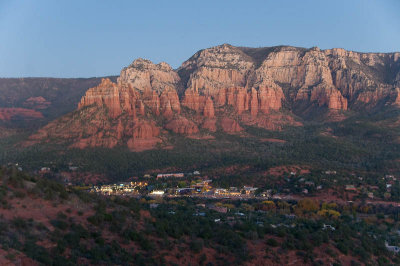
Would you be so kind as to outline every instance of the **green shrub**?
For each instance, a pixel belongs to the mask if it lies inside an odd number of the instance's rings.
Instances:
[[[266,241],[267,245],[274,247],[275,247],[279,246],[279,243],[276,239],[270,238]]]

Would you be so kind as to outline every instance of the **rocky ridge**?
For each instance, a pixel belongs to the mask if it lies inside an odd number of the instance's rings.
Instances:
[[[400,105],[400,53],[377,54],[369,53],[360,53],[338,49],[321,50],[317,48],[306,49],[285,46],[262,48],[243,48],[225,44],[197,52],[176,71],[166,63],[155,64],[146,59],[137,59],[129,66],[123,69],[116,83],[104,78],[99,85],[88,90],[79,103],[77,111],[50,124],[40,130],[30,138],[32,143],[52,139],[72,141],[71,146],[82,148],[94,146],[113,147],[117,145],[127,145],[130,149],[138,151],[153,148],[166,142],[164,136],[169,132],[185,135],[202,134],[203,130],[213,132],[220,130],[230,134],[235,134],[244,131],[244,126],[249,125],[265,128],[271,130],[281,130],[285,125],[300,126],[301,122],[295,120],[291,113],[302,116],[301,110],[326,109],[333,113],[343,112],[349,109],[372,108],[378,104],[393,105]]]

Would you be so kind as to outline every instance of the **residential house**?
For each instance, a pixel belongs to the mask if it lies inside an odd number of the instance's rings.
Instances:
[[[251,195],[255,193],[255,191],[259,188],[251,187],[244,186],[243,188],[245,192],[246,195]]]
[[[166,174],[159,174],[157,175],[157,179],[162,178],[172,178],[170,177],[178,178],[182,178],[184,177],[184,173],[168,173]]]
[[[354,185],[346,185],[345,188],[346,191],[351,191],[356,192],[357,190]]]

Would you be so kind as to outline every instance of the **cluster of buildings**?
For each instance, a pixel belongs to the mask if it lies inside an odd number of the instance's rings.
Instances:
[[[188,173],[184,173],[180,172],[176,173],[160,173],[156,175],[156,179],[160,179],[175,178],[184,178],[185,176],[189,177],[190,176],[199,176],[200,174],[200,172],[196,170],[195,171]],[[150,178],[153,177],[149,174],[146,174],[145,173],[144,178]]]
[[[185,176],[184,173],[169,173],[165,174],[157,174],[156,178],[158,179],[163,178],[183,178]]]
[[[227,196],[232,196],[249,195],[254,195],[255,192],[258,188],[246,186],[245,186],[241,189],[236,188],[238,187],[230,187],[229,189],[219,188],[215,189],[215,193],[216,195]]]
[[[148,182],[120,182],[122,183],[98,186],[94,186],[91,190],[91,192],[99,193],[105,195],[122,195],[135,194],[139,194],[139,190],[148,186]]]
[[[229,189],[221,188],[213,188],[211,184],[213,180],[201,180],[203,181],[194,182],[188,187],[175,188],[155,189],[153,185],[148,185],[148,182],[144,181],[138,182],[123,182],[98,186],[94,186],[89,190],[92,192],[107,195],[122,195],[126,196],[133,195],[147,195],[153,197],[172,196],[170,197],[181,196],[215,197],[253,197],[257,188],[248,186],[244,186],[243,188],[231,187]],[[265,194],[260,196],[266,196]]]
[[[246,186],[240,189],[236,187],[230,187],[229,189],[221,188],[213,188],[211,185],[212,180],[205,180],[190,185],[189,187],[167,189],[166,191],[162,190],[154,190],[148,195],[153,196],[163,196],[167,194],[171,196],[184,196],[182,195],[191,196],[217,197],[246,197],[253,196],[258,188]]]

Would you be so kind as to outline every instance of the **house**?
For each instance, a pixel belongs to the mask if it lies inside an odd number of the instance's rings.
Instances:
[[[211,188],[210,183],[213,181],[211,180],[204,180],[206,181],[199,182],[190,186],[195,189],[196,189],[197,192],[205,191],[209,191]]]
[[[185,195],[192,194],[192,193],[194,189],[195,188],[180,188],[176,190],[176,193],[180,195]]]
[[[48,167],[42,167],[40,170],[40,172],[50,172],[50,168]]]
[[[146,174],[142,177],[147,178],[151,178],[150,174]]]
[[[75,171],[79,169],[78,168],[77,166],[69,166],[69,170],[71,171]]]
[[[271,190],[267,190],[267,191],[261,193],[260,195],[263,197],[267,198],[271,197]]]
[[[272,196],[272,199],[282,199],[282,197],[278,194],[276,194]]]
[[[177,178],[182,178],[184,177],[184,173],[169,173],[165,174],[157,174],[157,179],[162,178],[168,178],[172,177]]]
[[[387,250],[395,253],[399,253],[400,251],[400,247],[396,246],[392,246],[388,245],[387,241],[385,241],[385,246]]]
[[[256,223],[255,224],[260,227],[264,227],[264,223],[260,221],[256,221]]]
[[[154,190],[148,195],[153,196],[163,196],[165,192],[162,190]]]
[[[199,171],[195,171],[194,170],[193,175],[200,175],[200,172]]]
[[[244,186],[243,188],[245,192],[246,195],[250,195],[255,193],[255,191],[259,188],[251,187]]]
[[[148,206],[150,206],[150,208],[157,208],[159,205],[160,204],[152,203]]]
[[[285,218],[289,219],[293,219],[297,217],[296,216],[295,214],[285,214]]]
[[[336,171],[334,171],[328,170],[324,172],[325,174],[329,175],[336,174]]]
[[[328,230],[335,231],[335,227],[333,227],[333,226],[328,224],[327,226],[327,224],[323,224],[323,226],[322,230]]]
[[[345,188],[346,191],[357,191],[357,190],[354,185],[346,185]]]
[[[215,194],[222,195],[227,195],[228,194],[227,191],[228,193],[227,189],[221,188],[216,188],[215,190]]]

